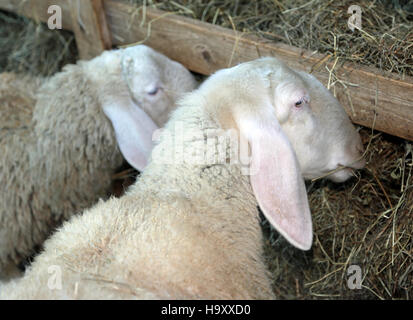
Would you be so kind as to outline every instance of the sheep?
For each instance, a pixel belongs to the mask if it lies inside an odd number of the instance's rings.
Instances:
[[[5,133],[11,129],[28,127],[30,123],[36,99],[35,97],[35,93],[39,88],[44,79],[40,77],[23,76],[8,72],[0,73],[0,106],[1,104],[0,113],[0,135]]]
[[[145,166],[152,147],[152,132],[163,125],[176,100],[184,93],[192,90],[198,85],[193,75],[180,64],[143,45],[108,51],[89,61],[81,61],[74,65],[69,65],[49,79],[30,77],[22,78],[12,74],[2,74],[0,89],[1,96],[0,145],[2,152],[0,163],[0,277],[7,279],[15,275],[19,264],[32,254],[62,221],[92,205],[100,198],[107,197],[111,189],[112,175],[125,159],[138,170],[142,170]]]
[[[292,69],[274,57],[265,57],[216,72],[197,89],[183,98],[162,131],[154,135],[157,142],[145,171],[122,197],[100,202],[64,224],[45,244],[43,252],[38,256],[22,278],[0,287],[0,297],[6,299],[274,299],[271,278],[263,256],[263,239],[257,205],[272,224],[292,245],[307,251],[312,245],[312,230],[311,217],[303,178],[317,177],[341,166],[347,167],[328,176],[336,183],[349,179],[352,169],[362,168],[365,162],[361,155],[363,148],[360,137],[340,104],[314,76]]]

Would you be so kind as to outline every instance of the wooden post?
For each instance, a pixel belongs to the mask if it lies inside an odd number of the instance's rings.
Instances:
[[[105,50],[110,49],[112,46],[111,37],[107,23],[104,9],[103,8],[102,0],[70,0],[70,9],[72,20],[72,26],[76,41],[79,53],[81,59],[88,60],[98,55]]]

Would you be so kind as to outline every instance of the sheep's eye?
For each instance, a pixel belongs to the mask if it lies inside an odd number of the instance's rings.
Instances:
[[[296,101],[295,105],[298,109],[299,108],[303,105],[304,101],[302,100],[301,100],[297,102]]]
[[[160,88],[158,87],[156,87],[147,92],[148,94],[152,96],[156,95],[159,91]]]

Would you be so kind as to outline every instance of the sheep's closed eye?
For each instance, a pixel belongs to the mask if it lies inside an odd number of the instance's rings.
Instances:
[[[159,87],[155,87],[151,89],[147,92],[148,95],[153,96],[154,96],[159,92],[160,88]]]

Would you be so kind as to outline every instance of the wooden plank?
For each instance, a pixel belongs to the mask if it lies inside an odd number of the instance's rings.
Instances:
[[[80,57],[80,58],[85,60],[90,59],[98,55],[105,50],[112,48],[111,38],[105,15],[103,8],[102,0],[74,0],[70,2],[70,11],[72,18],[72,27],[75,37]]]
[[[394,74],[382,73],[377,69],[346,63],[327,61],[324,56],[280,43],[266,41],[253,36],[249,36],[217,26],[155,10],[147,9],[144,21],[142,21],[142,12],[120,0],[104,0],[104,6],[113,44],[122,45],[141,41],[184,65],[191,70],[207,75],[218,69],[227,67],[262,56],[277,56],[292,67],[312,73],[326,85],[330,83],[332,89],[354,122],[369,127],[375,123],[374,128],[413,141],[413,80],[410,76],[403,79]],[[63,13],[63,27],[70,30],[74,29],[73,23],[68,18],[70,10],[67,0],[0,0],[0,9],[17,12],[44,22],[48,20],[47,6],[51,4],[61,5]],[[334,73],[339,80],[335,82],[326,68],[332,69],[334,64]]]
[[[374,68],[370,68],[339,61],[334,65],[334,61],[323,62],[325,56],[280,43],[266,41],[254,36],[248,36],[228,29],[156,10],[147,9],[145,18],[142,25],[142,12],[121,1],[105,0],[105,9],[108,21],[111,28],[113,44],[120,45],[141,41],[184,65],[191,70],[208,75],[219,69],[235,65],[241,62],[252,60],[262,56],[276,56],[283,60],[291,67],[308,72],[312,72],[321,82],[330,87],[355,123],[374,128],[406,139],[413,140],[413,78],[407,77],[402,80],[395,74],[385,74]],[[334,75],[340,80],[333,83],[334,78],[326,68],[331,70],[334,66]]]

